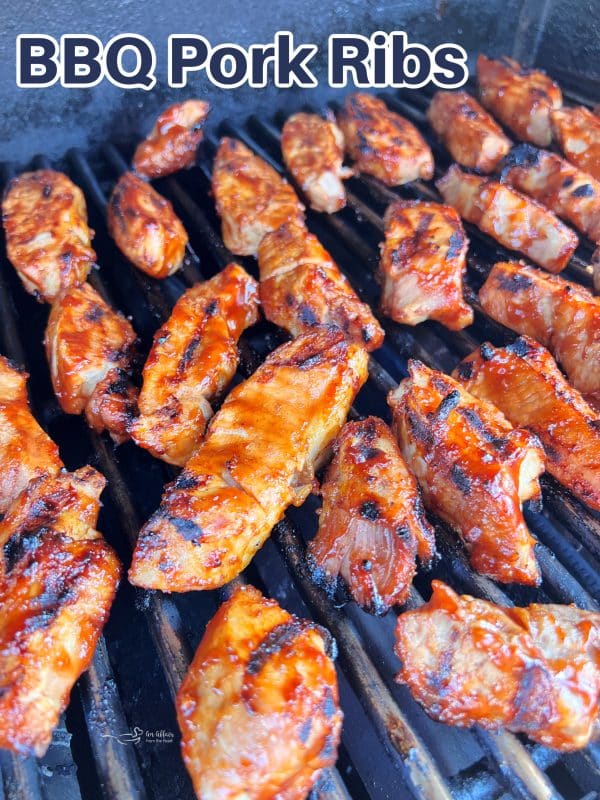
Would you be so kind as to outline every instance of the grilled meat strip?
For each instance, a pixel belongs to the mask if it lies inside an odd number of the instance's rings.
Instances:
[[[434,532],[425,516],[417,483],[402,457],[392,432],[381,419],[369,417],[360,421],[346,423],[334,444],[334,456],[322,487],[323,507],[320,514],[318,532],[309,545],[308,556],[313,579],[331,593],[335,592],[338,576],[342,578],[354,600],[370,613],[383,614],[392,606],[406,601],[415,572],[417,554],[422,563],[428,564],[435,554]]]
[[[481,102],[487,108],[520,139],[544,147],[550,146],[552,136],[550,122],[551,111],[562,107],[562,94],[560,88],[541,70],[524,68],[515,60],[505,57],[495,60],[480,54],[477,61],[477,75]]]
[[[344,154],[344,138],[334,119],[323,118],[318,115],[300,112],[289,117],[283,127],[281,141],[282,153],[287,167],[313,210],[332,214],[346,206],[346,197],[343,180],[353,175],[351,170],[342,166]]]
[[[61,291],[70,286],[83,283],[96,260],[96,255],[90,244],[94,232],[88,227],[85,200],[82,192],[66,175],[49,169],[20,174],[9,183],[2,203],[3,223],[6,235],[7,253],[26,290],[41,301],[52,302]]]
[[[0,519],[12,502],[27,486],[30,481],[45,474],[54,475],[60,471],[63,466],[56,445],[39,425],[33,416],[29,407],[26,382],[28,375],[14,366],[5,358],[0,355]]]
[[[344,137],[347,152],[354,162],[357,171],[373,175],[389,186],[401,185],[421,178],[427,180],[432,178],[434,167],[433,157],[430,149],[415,126],[403,117],[389,110],[384,102],[372,95],[361,93],[356,93],[347,97],[337,119]]]
[[[384,333],[368,305],[360,301],[348,281],[330,255],[315,236],[309,233],[303,225],[296,222],[289,222],[264,237],[259,247],[258,254],[261,304],[267,319],[285,329],[293,336],[309,331],[317,325],[334,324],[343,330],[349,340],[358,343],[370,351],[379,348],[383,341]]]
[[[210,110],[209,103],[196,99],[192,99],[171,105],[160,114],[149,136],[137,146],[133,159],[133,168],[138,175],[151,179],[163,177],[182,169],[190,168],[195,164],[197,148],[203,137],[203,127]]]
[[[160,508],[141,530],[129,576],[134,585],[170,591],[217,588],[231,580],[245,568],[290,504],[301,505],[313,488],[315,471],[342,426],[355,395],[367,378],[367,353],[362,347],[347,342],[339,329],[319,328],[277,348],[248,380],[233,389],[211,422],[206,436],[177,480],[166,488]]]
[[[121,314],[113,310],[88,282],[78,287],[71,287],[58,297],[51,310],[46,331],[45,344],[54,390],[62,409],[69,414],[85,413],[89,424],[96,432],[107,430],[118,444],[128,438],[127,425],[135,413],[137,392],[131,380],[135,350],[136,335],[129,321]]]
[[[517,262],[500,262],[495,264],[479,293],[479,298],[485,312],[494,319],[516,332],[531,337],[550,350],[567,375],[571,384],[595,406],[600,400],[600,298],[594,297],[584,287]]]
[[[182,753],[198,798],[218,797],[224,800],[243,797],[249,800],[276,798],[283,800],[303,800],[317,781],[322,770],[335,764],[342,723],[342,713],[339,707],[337,679],[331,653],[335,647],[328,632],[314,624],[290,615],[273,600],[265,599],[255,587],[241,587],[223,604],[209,623],[177,697],[178,722],[182,733]]]
[[[449,724],[466,727],[477,724],[489,730],[507,729],[524,734],[543,745],[564,751],[572,751],[586,746],[596,731],[600,690],[600,614],[569,606],[533,604],[524,608],[507,608],[465,595],[460,596],[440,581],[433,581],[432,600],[419,608],[400,615],[396,632],[396,651],[402,666],[396,680],[407,685],[415,698],[432,718]]]
[[[473,224],[507,248],[521,252],[550,272],[557,273],[566,267],[578,244],[578,237],[551,212],[539,203],[508,186],[493,180],[462,172],[456,165],[452,165],[446,174],[435,183],[445,201],[457,209],[462,218]]]
[[[428,319],[435,319],[452,330],[460,330],[473,322],[473,311],[463,298],[463,278],[466,268],[467,238],[457,212],[451,207],[432,202],[399,200],[389,207],[385,216],[385,241],[381,246],[381,257],[379,267],[379,279],[382,286],[381,311],[399,323],[414,325]]]
[[[591,507],[600,511],[600,417],[567,382],[548,351],[532,339],[523,336],[507,347],[497,349],[485,342],[456,368],[455,375],[472,395],[496,405],[513,425],[527,428],[538,436],[545,450],[547,471]]]
[[[68,702],[70,692],[77,679],[88,668],[115,595],[120,575],[120,564],[115,554],[94,528],[100,504],[98,498],[105,484],[103,476],[88,466],[71,473],[64,472],[34,478],[12,504],[0,522],[0,608],[0,746],[22,754],[43,755],[51,741],[52,732]]]
[[[592,175],[595,179],[600,181],[600,118],[584,107],[577,107],[563,108],[552,113],[551,120],[553,136],[555,140],[567,159],[582,170]]]
[[[433,97],[427,112],[427,118],[433,129],[449,151],[454,160],[465,167],[485,173],[493,172],[499,161],[510,151],[511,143],[500,127],[472,96],[463,91],[450,92],[446,91],[437,91]]]
[[[239,361],[237,342],[243,331],[258,320],[258,285],[242,267],[230,263],[223,271],[211,279],[187,290],[176,303],[169,319],[155,334],[154,341],[143,371],[143,385],[138,402],[140,414],[130,425],[130,432],[135,442],[168,463],[183,466],[201,441],[208,421],[213,413],[210,403],[227,385],[233,377]]]
[[[476,399],[455,380],[412,359],[409,363],[409,375],[388,397],[401,450],[409,466],[420,484],[426,506],[453,527],[460,535],[469,551],[471,564],[476,571],[502,582],[515,582],[537,585],[540,575],[534,552],[535,543],[523,519],[522,501],[540,497],[538,477],[543,470],[543,450],[537,438],[526,430],[513,428],[504,416],[490,403]]]
[[[296,221],[301,225],[304,220],[304,207],[289,184],[279,175],[277,171],[238,140],[224,137],[220,142],[213,167],[212,188],[218,213],[221,219],[223,241],[229,250],[238,255],[256,255],[260,243],[265,234],[275,230],[287,221]]]
[[[515,147],[500,166],[502,170],[502,181],[506,182],[543,204],[561,218],[570,223],[593,241],[600,242],[600,182],[553,153],[535,148],[525,143]]]
[[[108,229],[120,250],[131,263],[143,272],[154,278],[166,278],[178,270],[182,265],[188,238],[187,233],[169,201],[153,189],[153,187],[131,172],[126,172],[120,178],[113,191],[108,204]]]

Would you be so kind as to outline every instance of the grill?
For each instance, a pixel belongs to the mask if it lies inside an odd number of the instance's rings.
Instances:
[[[310,497],[302,508],[291,510],[239,580],[251,582],[297,614],[310,617],[330,629],[338,642],[340,690],[345,722],[338,764],[324,775],[316,794],[325,800],[412,797],[422,800],[516,798],[591,800],[600,797],[600,745],[592,745],[580,753],[562,755],[508,733],[457,730],[431,721],[393,677],[397,666],[392,651],[395,613],[376,620],[352,605],[341,607],[311,584],[304,565],[303,548],[316,529],[316,498]],[[124,580],[90,669],[79,681],[46,757],[37,761],[0,753],[0,800],[76,800],[80,798],[194,798],[180,755],[173,699],[206,623],[230,589],[173,596],[138,590]],[[214,274],[231,260],[238,260],[256,277],[258,268],[251,259],[234,259],[224,247],[209,191],[210,161],[218,140],[209,134],[196,169],[159,181],[156,188],[171,200],[191,236],[183,270],[161,283],[145,277],[125,261],[105,231],[106,200],[132,152],[127,143],[108,143],[89,154],[73,149],[57,165],[38,155],[30,166],[63,168],[84,191],[101,270],[90,277],[94,286],[115,306],[131,317],[145,353],[157,328],[185,288]],[[3,254],[0,272],[0,351],[28,368],[33,411],[59,445],[68,469],[90,462],[109,479],[98,527],[128,565],[140,524],[157,507],[164,484],[175,472],[129,442],[116,450],[109,440],[90,431],[82,418],[63,415],[54,397],[41,342],[48,310],[24,292],[14,271]],[[418,572],[408,605],[414,607],[428,597],[431,578],[439,577],[458,589],[500,603],[559,602],[600,609],[600,516],[585,508],[550,478],[544,477],[544,510],[528,507],[525,518],[539,541],[537,552],[544,582],[538,590],[515,586],[500,587],[472,571],[456,536],[437,523],[436,534],[441,557],[430,572]],[[466,332],[452,333],[432,321],[411,329],[381,318],[387,336],[383,347],[369,359],[369,380],[357,398],[352,414],[375,413],[390,421],[385,396],[406,374],[407,357],[414,356],[446,372],[486,338],[499,345],[514,339],[514,334],[484,316],[474,296],[491,264],[508,253],[468,225],[471,242],[467,288],[477,311],[474,325]],[[377,288],[373,277],[385,206],[396,197],[437,197],[433,187],[419,182],[391,191],[367,176],[348,181],[348,208],[332,217],[308,212],[308,225],[330,251],[362,299],[377,307]],[[279,136],[283,119],[278,115],[267,121],[251,117],[241,126],[224,123],[218,133],[239,137],[281,172]],[[241,337],[238,381],[248,376],[284,336],[264,320]],[[424,121],[427,92],[382,95],[391,107],[411,119],[429,137]],[[590,286],[592,277],[586,263],[591,249],[584,243],[563,275]],[[449,164],[447,154],[429,136],[439,172]],[[15,169],[4,163],[1,176],[5,184]]]

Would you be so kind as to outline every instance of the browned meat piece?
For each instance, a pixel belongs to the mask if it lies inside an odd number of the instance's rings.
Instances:
[[[517,262],[498,262],[492,269],[479,294],[479,298],[484,309],[492,318],[520,334],[533,338],[550,350],[567,375],[573,386],[594,404],[600,399],[600,298],[593,297],[587,290],[577,284],[569,282],[557,276],[551,276],[533,268]]]
[[[66,175],[50,170],[40,170],[35,172],[23,173],[10,182],[2,203],[3,223],[5,231],[8,257],[15,268],[26,290],[41,300],[52,303],[61,290],[84,282],[96,259],[96,255],[90,244],[94,232],[88,227],[85,200],[82,192]]]
[[[399,323],[414,325],[428,319],[435,319],[453,331],[461,329],[473,323],[473,311],[463,298],[463,277],[465,273],[468,241],[457,212],[451,207],[425,201],[396,201],[388,209],[385,216],[385,241],[381,247],[379,278],[382,286],[381,311]]]
[[[416,481],[403,459],[392,433],[381,419],[370,417],[361,421],[346,423],[334,445],[334,457],[322,486],[323,506],[319,520],[319,530],[309,546],[309,561],[314,580],[331,592],[335,591],[338,575],[343,579],[353,599],[369,612],[379,614],[386,613],[391,606],[405,602],[415,573],[417,554],[423,563],[429,563],[435,553],[434,531],[426,519]]]
[[[548,351],[529,337],[521,337],[508,347],[496,349],[486,342],[458,366],[455,375],[473,395],[496,405],[514,425],[527,428],[539,437],[546,454],[546,470],[586,503],[600,512],[600,417],[567,382]]]
[[[398,619],[396,652],[402,664],[397,680],[406,685],[432,718],[449,724],[467,727],[477,724],[489,730],[507,729],[528,734],[531,739],[558,750],[571,751],[587,746],[596,729],[600,691],[600,615],[571,606],[533,604],[525,608],[505,608],[466,595],[460,596],[440,581],[434,581],[432,599],[420,608],[403,613]]]
[[[557,273],[566,267],[578,244],[578,236],[546,208],[534,200],[499,182],[462,172],[455,164],[436,184],[445,201],[456,208],[462,218],[474,224],[481,230],[509,249],[519,251],[550,272]]]
[[[335,764],[342,723],[342,713],[339,708],[337,678],[330,652],[332,642],[328,632],[312,623],[292,616],[252,587],[242,587],[223,604],[209,623],[177,697],[177,714],[182,736],[183,757],[198,798],[265,800],[272,797],[284,800],[303,800],[317,781],[322,770]]]
[[[209,104],[203,100],[192,99],[171,105],[160,114],[149,136],[137,146],[133,159],[133,167],[137,174],[152,179],[166,176],[182,169],[190,168],[195,164],[197,148],[203,137],[203,127],[210,110]]]
[[[333,214],[347,204],[343,180],[352,175],[352,170],[342,166],[344,154],[344,137],[333,119],[324,119],[317,114],[296,113],[287,120],[283,128],[281,144],[283,156],[287,167],[309,203],[314,210]]]
[[[275,230],[288,221],[296,221],[302,225],[304,218],[304,207],[289,184],[268,164],[237,139],[222,138],[215,159],[212,176],[212,188],[218,213],[221,219],[223,241],[228,249],[238,255],[256,255],[261,240],[268,233]]]
[[[158,193],[148,184],[131,172],[126,172],[120,178],[113,191],[108,204],[108,228],[117,245],[126,258],[139,269],[152,277],[161,279],[170,276],[182,266],[188,239],[187,233],[169,201]]]
[[[540,202],[560,217],[570,223],[594,242],[600,241],[600,182],[549,151],[539,150],[529,145],[523,144],[514,148],[502,164],[502,180],[506,182]]]
[[[90,466],[74,472],[35,478],[12,504],[0,522],[0,603],[2,610],[0,617],[0,746],[22,754],[43,755],[51,741],[52,732],[68,702],[70,692],[77,679],[88,668],[115,595],[120,573],[120,565],[114,553],[94,528],[100,504],[98,498],[105,484],[105,479]]]
[[[551,114],[552,131],[555,140],[567,159],[581,169],[600,181],[600,118],[584,107],[563,108]]]
[[[495,60],[479,55],[477,62],[477,75],[481,102],[487,108],[520,139],[533,143],[541,147],[548,147],[552,138],[550,120],[551,111],[562,107],[562,94],[560,88],[541,70],[524,68],[515,60],[505,57]]]
[[[316,325],[333,324],[341,328],[349,339],[360,344],[371,352],[381,346],[385,334],[367,304],[361,302],[335,262],[316,237],[308,232],[302,224],[289,222],[263,238],[258,251],[261,302],[266,318],[282,327],[294,336],[310,330]]]
[[[449,151],[454,160],[465,167],[487,173],[494,171],[498,162],[510,151],[511,143],[500,127],[472,96],[463,91],[450,92],[438,90],[433,97],[429,106],[427,117],[433,129]]]
[[[527,529],[522,510],[522,501],[541,496],[538,477],[543,470],[543,450],[537,438],[526,430],[513,428],[503,415],[493,405],[472,396],[457,381],[412,359],[409,363],[409,375],[388,397],[401,450],[421,487],[426,505],[459,533],[469,551],[471,564],[475,570],[498,581],[538,584],[540,576],[534,550],[535,541]]]
[[[367,377],[367,354],[363,347],[347,342],[339,329],[319,328],[277,348],[248,380],[233,389],[211,422],[206,436],[177,480],[166,489],[160,508],[141,530],[129,576],[134,585],[170,591],[217,588],[231,580],[245,568],[290,504],[301,505],[313,488],[315,472],[342,425],[355,396]]]
[[[386,184],[392,186],[404,184],[419,179],[431,179],[434,171],[434,160],[430,149],[415,126],[403,117],[389,110],[383,101],[372,95],[357,93],[347,97],[343,107],[338,116],[338,123],[344,136],[346,149],[357,170],[374,176]]]
[[[131,381],[136,334],[126,317],[112,310],[90,284],[86,283],[78,287],[72,287],[58,297],[51,310],[46,331],[45,344],[54,390],[63,410],[70,414],[79,414],[85,411],[90,427],[99,432],[107,429],[116,442],[121,442],[128,438],[127,425],[135,413],[137,392]]]
[[[135,442],[169,463],[184,466],[204,436],[206,425],[213,412],[210,403],[227,385],[233,377],[239,361],[237,342],[243,331],[258,320],[258,286],[242,267],[231,263],[212,279],[196,285],[184,293],[176,303],[169,319],[157,332],[143,372],[143,385],[139,398],[140,416],[131,423],[130,431]]]
[[[28,375],[15,367],[5,358],[0,356],[0,518],[20,493],[26,488],[30,481],[45,474],[54,475],[60,471],[63,465],[56,445],[39,425],[33,416],[29,407],[26,382]]]

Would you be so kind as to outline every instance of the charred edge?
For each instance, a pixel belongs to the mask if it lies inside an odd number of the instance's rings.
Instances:
[[[532,285],[532,280],[527,276],[521,273],[507,275],[502,272],[500,272],[497,277],[498,285],[504,290],[513,293],[527,289]]]
[[[481,344],[479,348],[481,357],[484,361],[489,361],[493,359],[495,352],[494,347],[487,342]]]
[[[206,307],[205,312],[206,317],[212,317],[216,315],[218,311],[219,307],[219,303],[217,299],[212,299]]]
[[[184,490],[196,488],[198,486],[199,482],[197,478],[191,475],[186,475],[185,473],[181,473],[176,479],[173,484],[173,488],[179,490]]]
[[[514,342],[506,346],[506,350],[513,353],[517,356],[522,358],[527,356],[531,352],[532,348],[523,337],[518,337]]]
[[[450,392],[442,399],[434,413],[436,419],[442,421],[448,418],[449,414],[459,405],[461,397],[460,393],[456,388]]]
[[[265,637],[251,655],[246,668],[246,673],[253,676],[258,674],[263,668],[269,659],[278,653],[283,649],[292,641],[299,636],[306,627],[306,623],[295,618],[291,619],[273,628]]]
[[[188,343],[184,351],[177,368],[179,373],[181,373],[185,371],[189,365],[201,341],[200,336],[195,335]]]
[[[189,541],[193,544],[198,544],[203,537],[204,533],[202,527],[192,520],[186,519],[158,511],[158,513],[166,518],[180,535],[187,541]]]
[[[450,473],[450,477],[452,481],[462,493],[466,495],[470,493],[471,489],[471,481],[469,477],[459,464],[453,464]]]
[[[381,517],[381,513],[378,502],[374,500],[370,500],[362,503],[360,507],[360,513],[363,518],[373,521],[377,520]]]
[[[318,320],[313,310],[308,303],[301,303],[297,309],[300,322],[304,325],[311,327],[318,324]]]
[[[458,365],[457,372],[459,379],[464,380],[470,380],[473,376],[474,370],[472,361],[463,361]]]
[[[7,573],[10,573],[25,556],[34,552],[40,547],[44,534],[47,530],[45,526],[41,526],[36,529],[22,534],[19,532],[14,533],[5,544],[3,548],[5,564]]]
[[[541,151],[530,144],[523,143],[512,148],[502,162],[500,180],[505,180],[509,171],[513,168],[519,167],[526,168],[531,168],[539,165],[541,158]]]
[[[595,193],[593,188],[591,184],[585,184],[576,188],[571,194],[574,197],[580,198],[581,197],[593,197]]]
[[[448,250],[445,257],[447,261],[448,260],[455,257],[460,254],[462,248],[464,243],[465,239],[464,235],[459,231],[455,231],[450,237]]]
[[[434,445],[434,437],[429,427],[419,417],[415,412],[409,410],[407,414],[409,426],[412,434],[415,438],[430,447]]]
[[[96,322],[105,316],[106,312],[100,305],[96,304],[92,306],[92,308],[87,311],[84,316],[87,321],[92,323]]]

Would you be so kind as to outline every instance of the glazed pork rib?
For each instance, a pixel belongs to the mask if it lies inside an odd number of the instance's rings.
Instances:
[[[22,754],[43,755],[51,741],[52,732],[68,702],[70,692],[77,679],[88,668],[115,595],[120,575],[120,564],[115,554],[95,529],[100,504],[98,498],[105,484],[104,477],[88,466],[71,473],[63,472],[33,479],[9,508],[0,522],[0,607],[0,746]]]
[[[238,140],[230,138],[222,138],[214,162],[212,177],[212,188],[217,210],[222,222],[222,237],[227,248],[236,255],[256,255],[261,240],[268,233],[275,230],[288,221],[304,222],[304,207],[289,184],[279,175],[277,171]]]
[[[551,120],[553,136],[559,147],[570,162],[600,181],[600,118],[581,105],[577,107],[563,108],[551,113]]]
[[[196,99],[191,99],[180,103],[176,103],[170,106],[161,113],[148,137],[138,145],[133,158],[133,168],[138,175],[151,179],[163,177],[182,169],[190,168],[195,164],[197,149],[203,137],[203,127],[210,110],[209,103]]]
[[[501,164],[501,179],[544,205],[561,218],[570,223],[594,242],[600,242],[600,182],[588,174],[578,169],[554,153],[537,149],[525,143],[515,147]]]
[[[560,88],[541,70],[524,68],[515,60],[505,57],[495,60],[480,54],[477,61],[477,76],[481,102],[487,108],[520,139],[544,147],[550,146],[552,137],[550,121],[551,112],[562,107],[562,94]]]
[[[307,200],[311,208],[319,212],[333,213],[343,208],[346,204],[346,197],[343,180],[352,175],[352,170],[342,166],[344,155],[344,137],[333,118],[324,118],[318,115],[300,112],[289,117],[282,129],[281,147],[284,160],[288,169]]]
[[[497,349],[485,342],[456,368],[455,375],[470,393],[497,406],[513,425],[527,428],[538,436],[545,450],[547,471],[591,507],[600,511],[600,417],[567,382],[548,351],[532,339],[523,336],[507,347]]]
[[[407,119],[389,110],[384,102],[372,95],[361,93],[356,93],[347,97],[337,119],[345,140],[346,149],[357,171],[372,175],[390,186],[400,185],[419,179],[429,179],[433,177],[434,163],[431,151],[419,132]]]
[[[540,497],[538,477],[543,470],[543,450],[537,438],[526,430],[513,428],[504,416],[490,403],[476,399],[457,381],[412,359],[409,363],[409,374],[388,397],[401,452],[422,488],[425,505],[457,531],[468,549],[472,567],[478,572],[501,582],[515,582],[536,585],[541,578],[534,551],[534,540],[526,527],[521,504],[526,500]]]
[[[243,331],[258,320],[258,285],[242,267],[230,263],[223,271],[211,279],[189,289],[178,299],[168,320],[155,334],[154,342],[143,370],[143,385],[138,402],[140,414],[129,426],[133,440],[157,457],[175,465],[183,466],[201,441],[208,421],[213,413],[210,403],[231,381],[239,361],[237,342]]]
[[[303,800],[317,781],[322,770],[335,764],[342,723],[342,713],[339,707],[337,679],[331,655],[334,645],[327,631],[310,622],[290,615],[273,600],[265,599],[256,588],[241,587],[222,605],[209,623],[177,697],[177,716],[182,735],[183,757],[198,798],[230,798]]]
[[[584,287],[517,262],[498,262],[494,266],[479,293],[479,298],[485,312],[495,320],[516,332],[536,340],[549,350],[567,375],[570,382],[590,402],[596,406],[600,400],[600,298],[594,297]]]
[[[96,259],[96,255],[91,246],[93,232],[88,226],[85,200],[82,192],[65,174],[51,170],[41,170],[20,174],[9,183],[2,203],[3,223],[5,231],[8,257],[18,274],[26,290],[39,300],[51,303],[63,289],[84,282]]]
[[[261,304],[267,319],[283,328],[293,336],[309,331],[317,325],[334,324],[341,328],[349,340],[360,344],[369,351],[377,349],[383,343],[384,333],[367,304],[360,301],[348,281],[330,255],[315,236],[308,232],[305,227],[297,222],[289,222],[264,237],[259,247],[258,254]]]
[[[46,474],[56,475],[63,467],[56,445],[39,425],[30,410],[26,386],[27,374],[13,366],[5,357],[0,357],[0,519],[14,499],[26,488],[30,481]]]
[[[121,252],[138,269],[154,278],[162,279],[168,277],[181,268],[188,240],[188,236],[181,222],[175,213],[170,202],[153,189],[153,187],[131,172],[126,172],[120,178],[114,188],[108,203],[108,229]]]
[[[106,480],[89,465],[72,473],[64,471],[56,446],[33,418],[27,402],[26,375],[12,367],[5,358],[0,359],[0,565],[0,746],[22,754],[44,755],[75,681],[88,667],[115,594],[121,569],[115,554],[94,528],[100,505],[98,499]]]
[[[449,151],[453,159],[463,166],[485,173],[493,172],[499,161],[510,151],[511,143],[500,127],[472,96],[463,91],[437,91],[433,97],[427,112],[428,121],[435,132]]]
[[[406,601],[415,572],[417,554],[422,564],[429,564],[435,554],[434,531],[425,516],[418,487],[402,456],[392,433],[381,419],[369,417],[364,420],[346,423],[334,444],[334,457],[329,467],[322,487],[323,507],[320,514],[318,532],[308,547],[308,557],[313,579],[330,593],[335,592],[338,576],[342,578],[352,598],[366,610],[376,614],[383,614],[392,606]]]
[[[382,287],[381,300],[381,312],[399,323],[414,325],[428,319],[435,319],[452,330],[460,330],[473,322],[473,311],[463,298],[463,277],[466,271],[466,258],[468,240],[457,212],[451,207],[432,202],[399,200],[388,207],[384,220],[386,241],[382,244],[378,276]]]
[[[455,208],[463,219],[474,224],[482,231],[509,249],[519,251],[550,272],[557,273],[566,267],[578,244],[578,237],[549,210],[534,200],[525,196],[511,187],[493,180],[462,172],[456,165],[452,165],[446,174],[435,183],[445,201]]]
[[[585,747],[597,732],[600,685],[600,614],[570,606],[533,604],[524,608],[504,608],[484,600],[457,594],[448,586],[437,580],[432,582],[433,596],[425,605],[400,615],[396,631],[396,652],[402,664],[397,681],[406,684],[415,698],[432,718],[448,724],[467,727],[477,724],[489,730],[505,729],[520,733],[548,747],[570,752]]]
[[[313,488],[315,471],[344,422],[355,395],[367,378],[367,352],[357,344],[348,343],[340,329],[319,328],[277,348],[248,380],[233,389],[210,424],[206,436],[176,481],[167,487],[160,507],[140,531],[129,576],[134,585],[166,591],[218,588],[231,580],[245,568],[290,504],[301,505]]]
[[[117,444],[128,439],[127,426],[135,414],[137,393],[131,378],[134,366],[136,335],[128,320],[110,307],[88,282],[79,286],[70,288],[58,296],[51,310],[46,330],[45,344],[54,390],[62,409],[68,414],[79,414],[85,412],[88,423],[97,432],[108,431]]]

